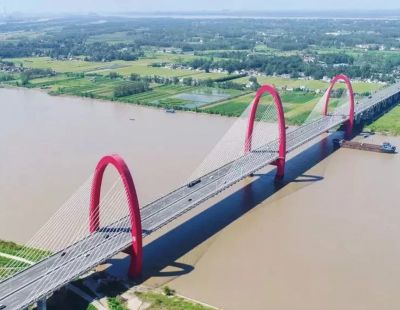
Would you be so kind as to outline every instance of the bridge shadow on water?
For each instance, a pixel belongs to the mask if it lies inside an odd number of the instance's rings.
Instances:
[[[304,173],[334,152],[332,140],[342,136],[340,132],[332,134],[311,146],[299,154],[287,161],[285,180],[277,182],[275,180],[275,169],[265,174],[257,174],[258,178],[252,182],[175,228],[160,237],[144,247],[144,267],[142,281],[146,280],[153,277],[170,277],[177,276],[191,272],[196,267],[180,263],[175,262],[181,257],[192,250],[211,237],[251,210],[291,182],[304,183],[303,184],[321,181],[324,177],[309,175]],[[178,271],[163,272],[163,269],[169,266]]]

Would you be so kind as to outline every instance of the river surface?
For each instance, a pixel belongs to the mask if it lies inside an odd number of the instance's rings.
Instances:
[[[167,284],[183,295],[224,309],[325,310],[347,309],[358,310],[396,310],[400,308],[398,289],[400,281],[400,210],[399,206],[400,156],[343,149],[332,152],[331,136],[327,135],[289,156],[285,181],[275,184],[273,168],[268,168],[236,185],[146,240],[144,281],[146,285],[156,287]],[[160,110],[75,98],[53,97],[33,90],[0,89],[0,143],[2,158],[0,165],[0,238],[22,242],[29,239],[92,172],[99,158],[108,153],[119,153],[125,158],[133,173],[141,202],[145,204],[184,182],[233,123],[232,119],[187,113],[168,114]],[[373,135],[368,140],[379,143],[388,138]],[[389,138],[390,142],[400,145],[400,138]],[[126,259],[119,262],[120,268],[127,263]]]
[[[156,109],[79,98],[61,97],[53,97],[39,91],[22,89],[0,89],[0,238],[25,243],[86,180],[93,172],[98,161],[102,156],[115,153],[120,154],[126,161],[132,172],[141,204],[144,205],[184,183],[232,123],[233,119],[190,113],[180,113],[172,114]]]

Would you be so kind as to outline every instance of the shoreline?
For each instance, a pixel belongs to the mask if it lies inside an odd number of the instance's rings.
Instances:
[[[121,100],[114,100],[99,98],[92,98],[84,96],[77,95],[63,94],[52,94],[45,89],[38,87],[31,87],[15,86],[8,84],[4,84],[0,83],[0,89],[28,90],[35,91],[45,94],[51,97],[55,97],[76,99],[78,98],[85,101],[92,103],[97,101],[98,102],[110,104],[119,104],[125,106],[129,106],[143,108],[147,108],[151,109],[155,111],[165,111],[168,107],[159,107],[154,105],[150,105],[130,102],[126,102]],[[208,113],[202,110],[195,110],[177,109],[173,108],[176,113],[187,113],[193,115],[199,115],[228,120],[228,119],[232,120],[233,119],[237,120],[240,119],[240,116],[217,114],[219,113]],[[386,112],[377,119],[372,123],[364,126],[362,131],[389,137],[396,137],[400,136],[400,134],[396,134],[392,132],[380,131],[373,131],[368,128],[372,124],[392,111],[395,107],[390,110]],[[294,128],[302,125],[292,124],[286,124],[290,128]],[[249,95],[249,93],[246,93],[239,96],[245,96]],[[215,103],[207,105],[207,107],[211,107]],[[249,106],[251,103],[249,101]]]
[[[85,101],[92,102],[96,102],[96,101],[104,103],[113,104],[118,104],[126,106],[126,105],[134,107],[144,108],[148,108],[157,111],[165,111],[167,107],[158,107],[154,105],[149,105],[129,102],[125,102],[120,100],[114,100],[98,98],[92,98],[83,96],[66,94],[51,94],[45,89],[38,87],[31,87],[15,86],[7,84],[0,84],[0,89],[21,90],[27,90],[36,91],[49,96],[50,97],[54,97],[76,99],[78,98]],[[239,117],[235,116],[222,115],[220,114],[203,112],[199,111],[180,109],[174,109],[176,113],[186,113],[194,115],[200,114],[198,115],[208,116],[216,118],[235,119],[239,119]],[[295,126],[294,124],[290,126]]]

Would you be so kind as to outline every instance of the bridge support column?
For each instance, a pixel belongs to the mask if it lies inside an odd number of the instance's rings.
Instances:
[[[40,300],[37,303],[37,309],[40,310],[46,310],[47,308],[47,302],[46,298],[44,298]]]
[[[276,177],[277,180],[280,180],[284,178],[285,170],[285,158],[280,158],[273,164],[277,166],[277,170]]]

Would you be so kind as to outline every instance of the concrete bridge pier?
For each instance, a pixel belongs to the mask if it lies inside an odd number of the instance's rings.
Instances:
[[[46,298],[44,298],[40,300],[37,303],[37,309],[40,310],[46,310],[47,308],[47,303]]]

